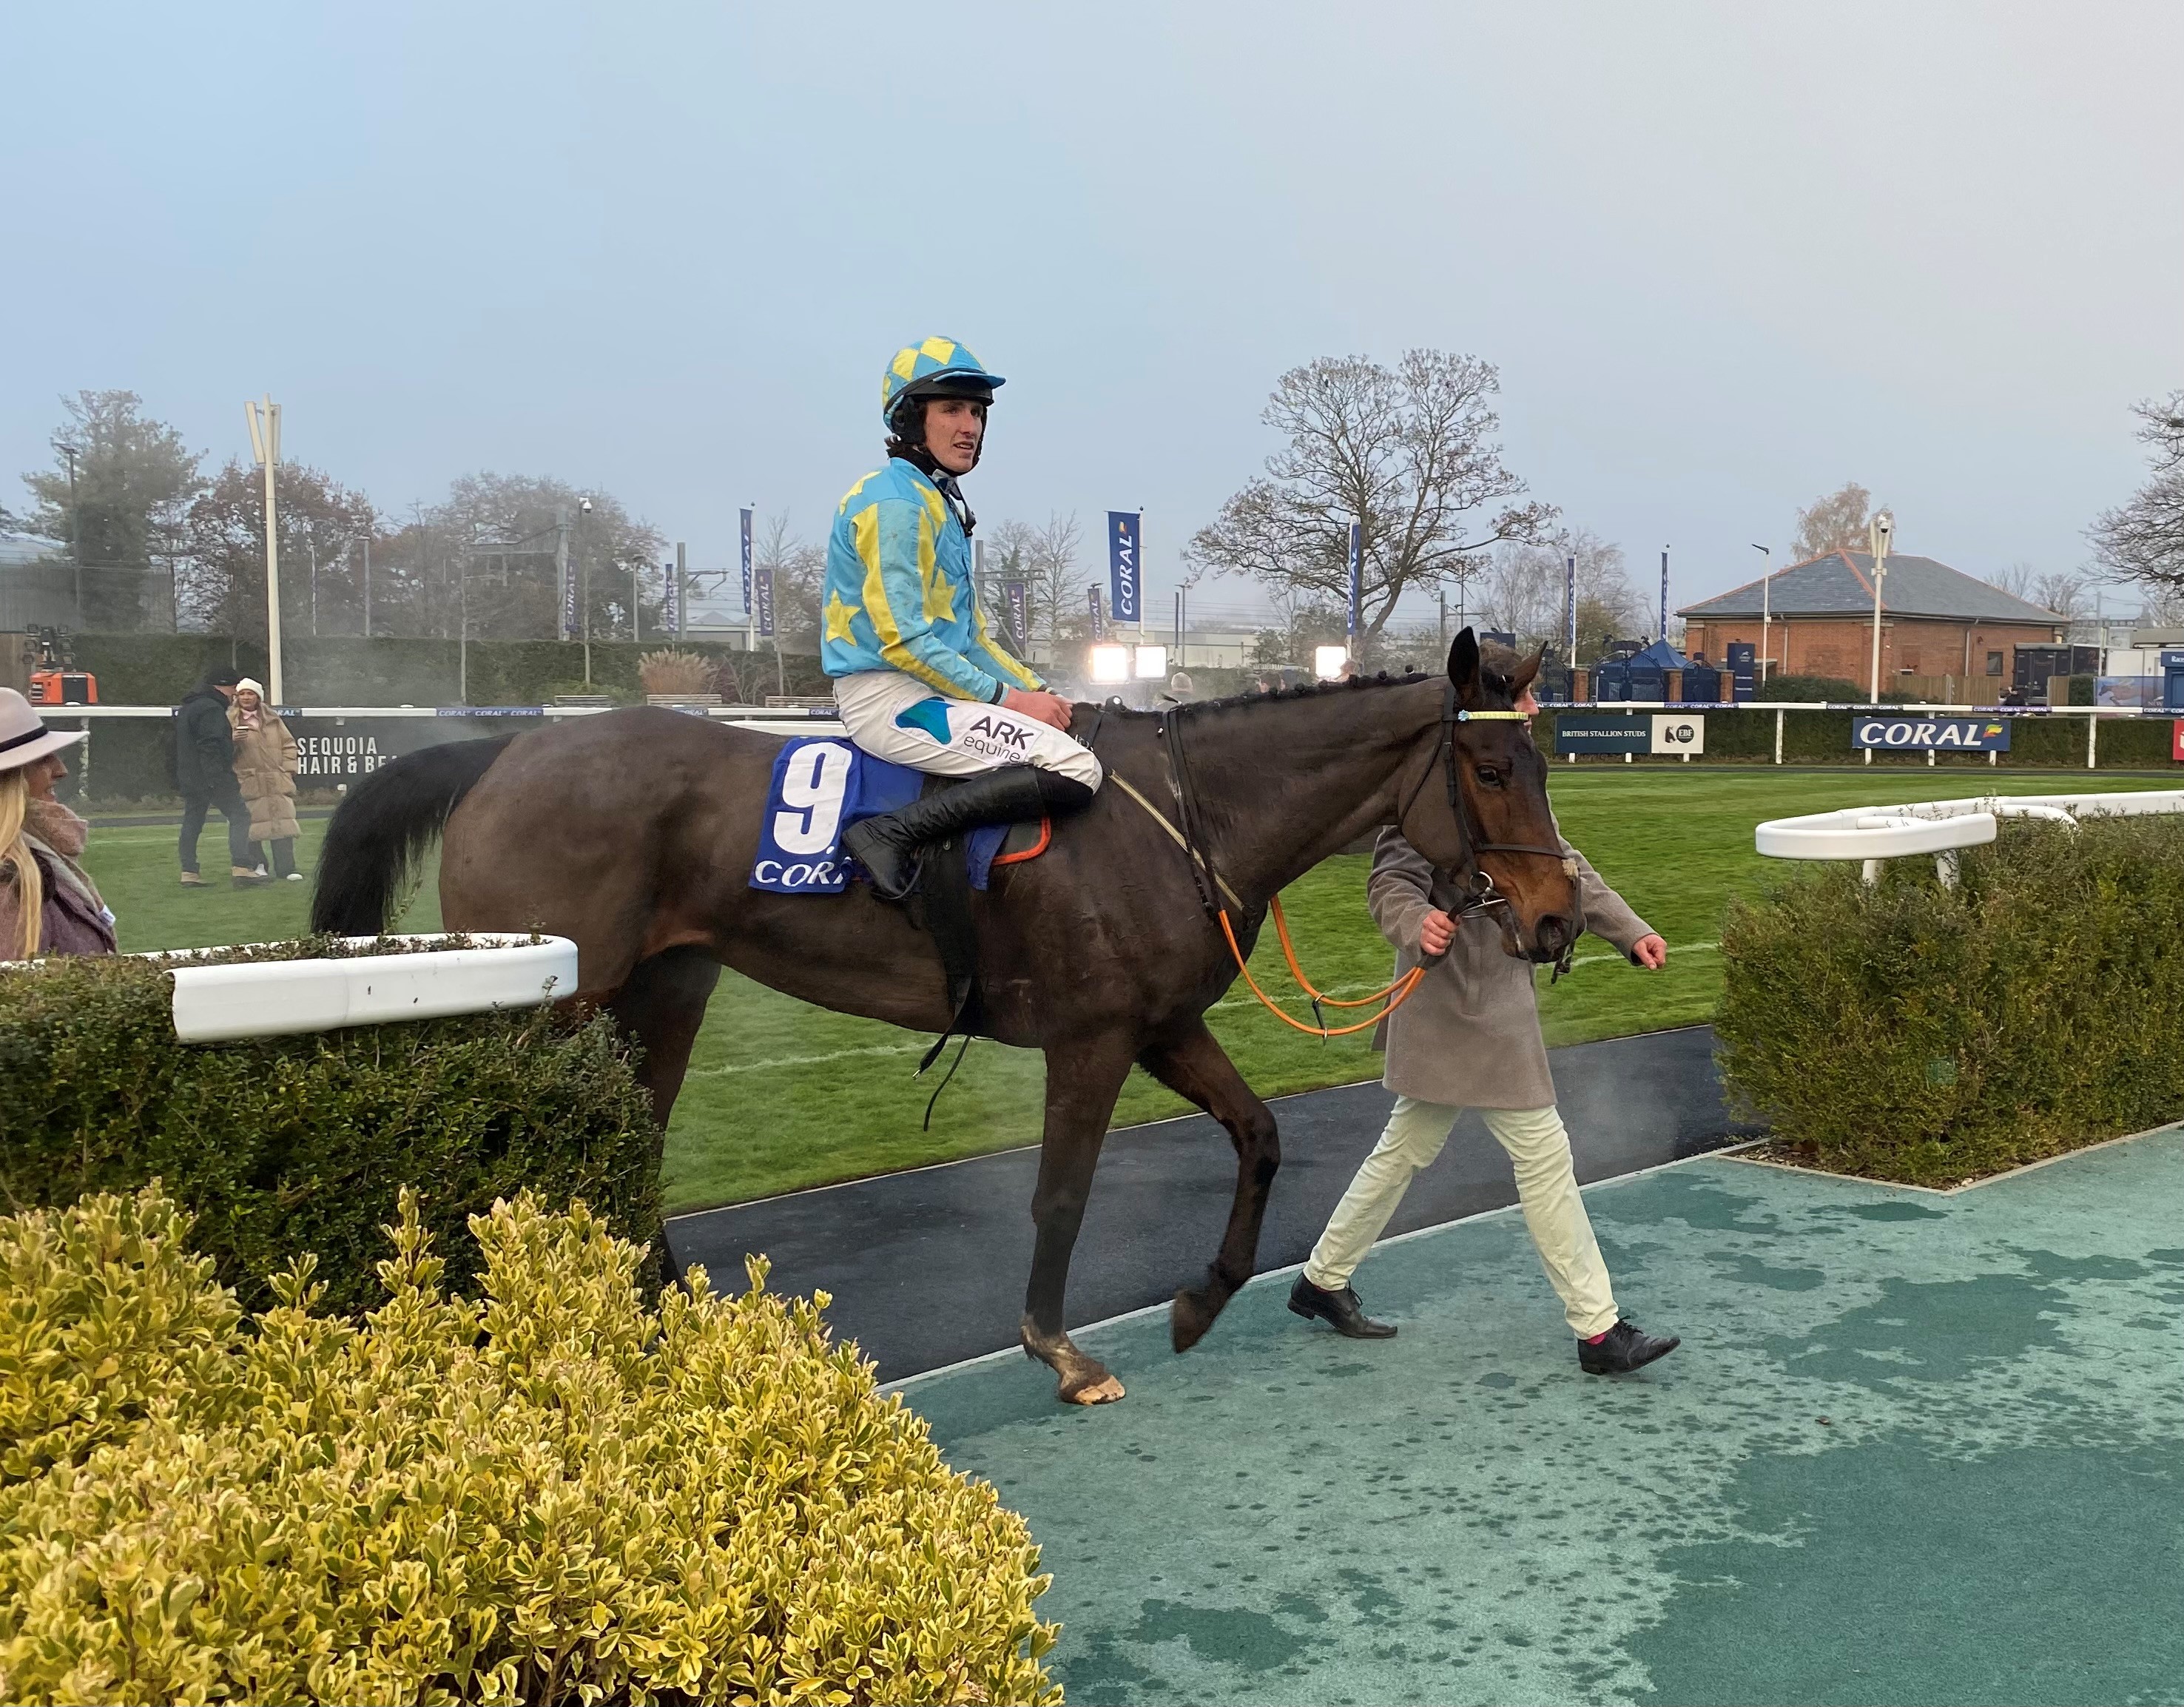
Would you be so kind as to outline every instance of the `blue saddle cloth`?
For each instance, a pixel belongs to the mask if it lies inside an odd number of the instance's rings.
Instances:
[[[773,767],[758,851],[749,882],[752,888],[785,895],[842,893],[856,867],[840,850],[841,833],[852,823],[905,806],[918,797],[925,784],[924,773],[864,752],[844,738],[824,736],[791,739],[783,747]],[[967,840],[967,863],[972,885],[981,891],[988,887],[993,862],[1009,831],[1008,824],[974,829]]]

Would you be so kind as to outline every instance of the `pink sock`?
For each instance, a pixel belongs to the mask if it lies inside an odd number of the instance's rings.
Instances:
[[[1585,1339],[1584,1343],[1596,1345],[1602,1342],[1607,1336],[1607,1332],[1604,1332]]]

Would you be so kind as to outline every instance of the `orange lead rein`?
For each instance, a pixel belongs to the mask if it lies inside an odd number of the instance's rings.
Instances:
[[[1390,996],[1403,982],[1402,977],[1368,996],[1347,1000],[1334,998],[1318,991],[1304,974],[1294,950],[1279,899],[1276,895],[1269,904],[1281,946],[1294,979],[1310,998],[1324,1005],[1346,1008],[1366,1007]]]
[[[1223,931],[1238,967],[1247,985],[1261,1004],[1284,1023],[1301,1032],[1323,1039],[1355,1033],[1378,1024],[1414,993],[1424,974],[1424,966],[1414,968],[1389,988],[1395,994],[1380,1012],[1359,1022],[1340,1028],[1326,1028],[1303,1024],[1279,1007],[1258,985],[1250,972],[1225,908],[1217,915]],[[1286,950],[1286,931],[1282,933]]]

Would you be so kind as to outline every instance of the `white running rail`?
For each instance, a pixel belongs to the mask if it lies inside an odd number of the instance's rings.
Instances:
[[[2184,790],[1981,797],[1843,809],[1766,822],[1756,827],[1756,851],[1777,858],[1863,861],[1867,882],[1877,880],[1880,862],[1892,857],[1934,854],[1941,879],[1947,885],[1956,879],[1956,851],[1994,841],[2000,817],[2031,817],[2075,828],[2082,816],[2124,816],[2184,812]]]
[[[172,1012],[177,1037],[187,1043],[304,1033],[530,1006],[574,994],[577,987],[577,949],[569,939],[502,933],[471,933],[479,947],[339,958],[175,967]],[[352,946],[366,946],[376,939],[351,938]],[[397,940],[424,942],[432,937],[410,936]]]

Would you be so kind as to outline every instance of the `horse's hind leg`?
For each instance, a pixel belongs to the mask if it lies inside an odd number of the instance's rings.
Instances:
[[[694,1040],[721,972],[720,965],[705,949],[686,946],[666,950],[639,962],[605,1006],[642,1052],[636,1075],[651,1097],[654,1118],[663,1132],[682,1085]]]
[[[1162,1083],[1204,1109],[1226,1128],[1237,1154],[1239,1167],[1235,1196],[1221,1247],[1202,1286],[1178,1291],[1172,1308],[1172,1344],[1178,1353],[1189,1349],[1201,1339],[1233,1295],[1248,1281],[1254,1271],[1257,1245],[1270,1188],[1280,1161],[1278,1127],[1273,1113],[1249,1087],[1201,1020],[1194,1019],[1186,1031],[1142,1052],[1139,1063]]]
[[[1039,1170],[1032,1207],[1036,1231],[1035,1250],[1020,1333],[1026,1354],[1056,1370],[1059,1397],[1067,1402],[1091,1405],[1122,1398],[1125,1390],[1104,1366],[1076,1347],[1066,1330],[1064,1308],[1068,1267],[1109,1119],[1130,1063],[1128,1045],[1097,1042],[1046,1052],[1045,1111]]]

